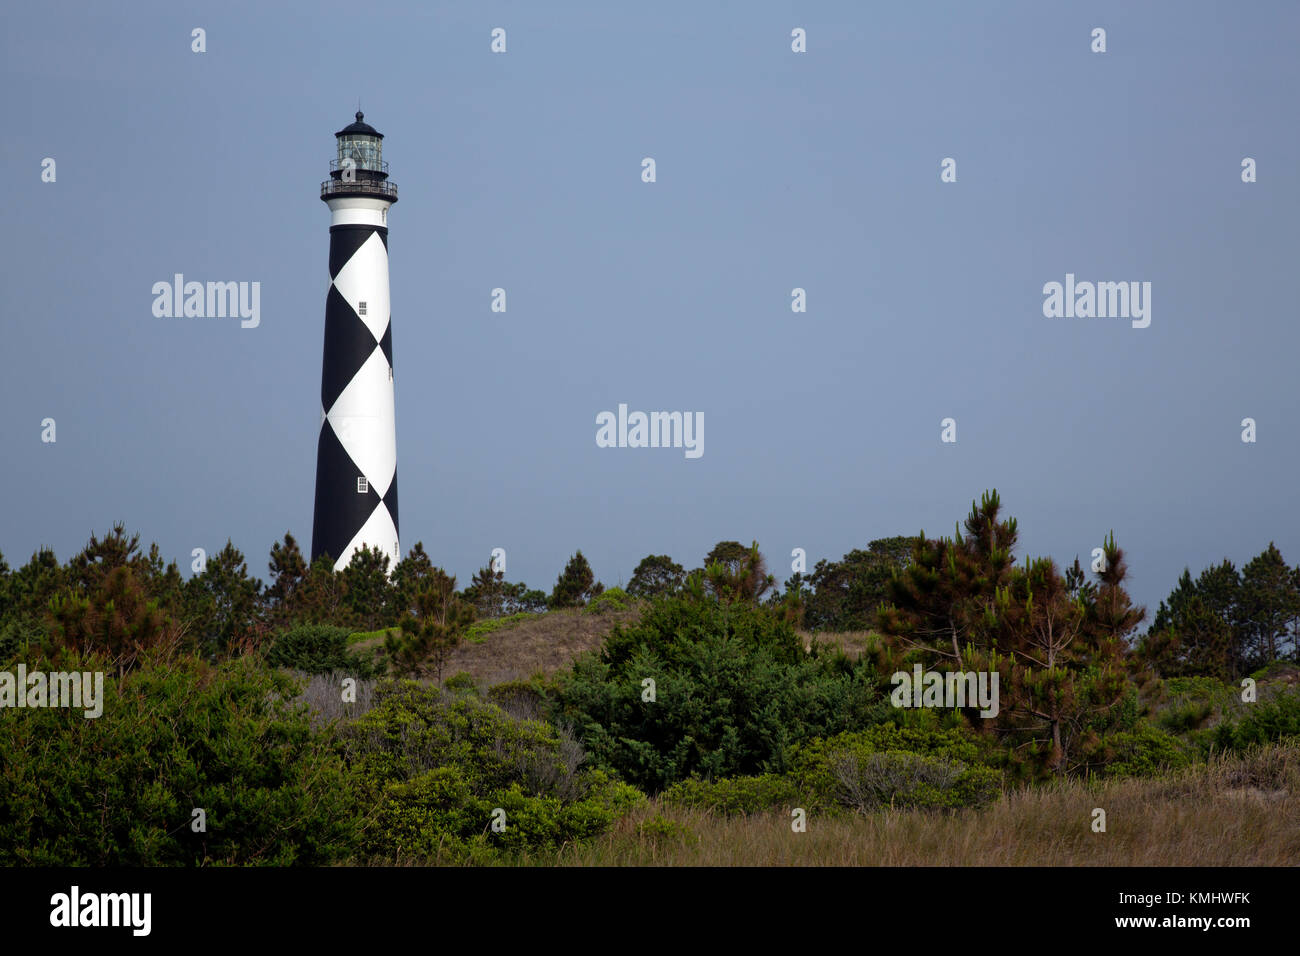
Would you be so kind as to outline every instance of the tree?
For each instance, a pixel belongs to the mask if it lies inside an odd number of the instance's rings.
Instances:
[[[463,595],[464,599],[474,606],[479,617],[488,618],[496,618],[504,615],[507,587],[503,572],[496,567],[494,559],[490,558],[488,563],[474,574],[470,587],[466,588]]]
[[[892,574],[888,588],[889,602],[877,611],[878,626],[905,650],[924,651],[960,664],[963,644],[972,639],[984,623],[998,589],[1008,585],[1012,571],[1012,553],[1018,537],[1016,519],[1000,520],[1001,502],[996,490],[984,493],[979,504],[974,503],[965,522],[966,536],[958,530],[953,538],[927,539],[923,531],[913,541],[911,558],[905,568]]]
[[[506,616],[518,613],[542,613],[548,609],[548,595],[540,589],[529,589],[524,582],[505,583],[503,612]]]
[[[590,599],[603,591],[603,585],[595,581],[591,568],[579,549],[569,561],[564,570],[558,578],[549,600],[549,606],[553,609],[577,607],[584,606]]]
[[[1283,657],[1286,644],[1291,637],[1293,623],[1300,614],[1300,591],[1297,587],[1296,574],[1285,562],[1279,550],[1271,541],[1266,550],[1247,563],[1242,570],[1238,620],[1240,625],[1246,667],[1252,669]]]
[[[1233,564],[1226,559],[1218,565],[1207,568],[1194,581],[1186,567],[1173,592],[1160,604],[1150,629],[1139,643],[1138,654],[1164,676],[1212,676],[1225,680],[1234,680],[1242,674],[1241,579]]]
[[[276,625],[282,627],[293,623],[300,612],[303,585],[308,573],[308,565],[292,533],[286,532],[282,541],[273,545],[270,554],[269,569],[271,573],[271,582],[264,595],[270,620]]]
[[[420,586],[415,598],[415,612],[406,615],[397,629],[390,629],[385,639],[385,649],[397,673],[417,675],[430,672],[441,682],[443,668],[452,650],[457,646],[464,631],[474,619],[474,609],[456,594],[456,579],[439,568],[433,568],[431,574]]]
[[[51,644],[46,650],[56,658],[62,651],[85,657],[102,654],[115,669],[119,677],[136,667],[143,655],[158,650],[161,660],[168,659],[177,648],[180,632],[176,625],[146,593],[130,564],[118,564],[97,581],[95,588],[88,596],[67,590],[51,599],[47,613],[47,621]]]
[[[43,626],[46,609],[50,601],[65,585],[66,572],[50,548],[42,548],[32,555],[27,563],[9,576],[7,602],[2,615],[8,622],[24,624],[30,627]]]
[[[705,590],[718,599],[727,603],[742,603],[757,605],[764,594],[776,584],[776,578],[767,571],[766,563],[755,540],[748,548],[734,541],[721,541],[705,556],[702,578]]]
[[[89,542],[82,551],[69,560],[67,567],[67,581],[81,596],[87,596],[101,589],[108,575],[115,569],[121,567],[131,567],[135,578],[142,583],[147,580],[152,570],[139,549],[140,537],[138,533],[127,537],[123,523],[116,523],[109,534],[102,538],[92,532]]]
[[[399,619],[416,612],[416,598],[420,591],[433,579],[435,569],[421,542],[417,541],[406,557],[397,563],[393,569],[391,581],[393,592],[392,600]]]
[[[203,571],[190,579],[186,585],[186,623],[202,650],[211,658],[250,650],[260,645],[268,630],[260,615],[262,585],[261,580],[249,577],[246,562],[241,552],[228,540],[220,552],[208,559]]]
[[[1123,553],[1110,534],[1105,541],[1106,567],[1095,582],[1086,582],[1077,560],[1064,576],[1050,558],[1029,559],[1022,567],[1012,563],[1017,534],[1016,520],[1000,518],[1001,502],[995,490],[973,504],[964,526],[950,539],[916,539],[909,565],[890,578],[891,603],[879,610],[880,627],[887,637],[886,659],[897,666],[907,657],[935,657],[956,669],[997,671],[1004,694],[997,720],[1005,731],[1021,738],[1059,776],[1077,767],[1073,755],[1119,701],[1125,689],[1124,662],[1128,635],[1146,612],[1133,606],[1122,585],[1127,573]]]
[[[363,630],[371,630],[394,623],[399,618],[393,611],[393,596],[389,578],[390,559],[386,553],[377,547],[362,547],[355,550],[348,565],[341,573],[344,603],[350,624]]]
[[[1127,635],[1145,615],[1143,609],[1133,607],[1122,585],[1128,571],[1121,551],[1110,534],[1104,544],[1106,563],[1098,584],[1083,586],[1075,574],[1061,575],[1050,558],[1034,559],[1014,571],[1009,585],[997,593],[996,612],[1005,654],[1002,668],[1010,693],[1004,721],[1035,740],[1045,735],[1050,742],[1046,763],[1059,776],[1074,768],[1070,762],[1080,739],[1088,734],[1092,723],[1118,703],[1126,688],[1123,660]],[[990,656],[996,667],[999,655]]]
[[[812,630],[865,630],[875,627],[877,609],[889,596],[889,585],[894,572],[904,570],[910,561],[915,538],[910,535],[871,540],[866,550],[856,549],[844,555],[840,561],[819,560],[807,582],[810,586],[807,595],[806,624]]]
[[[649,599],[676,594],[682,587],[685,577],[685,573],[682,566],[676,563],[667,555],[648,555],[639,562],[627,587],[627,593],[634,597]]]
[[[344,587],[340,575],[334,571],[334,559],[329,554],[322,554],[313,561],[299,589],[299,599],[296,619],[302,623],[334,623],[341,619],[343,612]]]

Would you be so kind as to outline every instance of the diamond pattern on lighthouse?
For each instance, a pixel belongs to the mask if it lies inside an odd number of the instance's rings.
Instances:
[[[388,262],[387,249],[378,231],[371,231],[369,237],[352,254],[333,277],[333,284],[354,314],[366,325],[377,342],[381,340],[389,324],[390,317]],[[359,302],[366,302],[365,316],[360,315]]]
[[[321,403],[323,417],[319,442],[313,551],[331,554],[339,570],[349,564],[353,552],[363,546],[378,547],[397,561],[398,531],[393,383],[391,376],[391,339],[386,236],[381,228],[355,225],[331,228],[330,268],[332,281],[327,296]]]
[[[394,419],[393,389],[388,379],[388,362],[377,342],[368,359],[354,375],[327,413],[326,417],[342,445],[363,476],[382,498],[395,475],[396,456],[395,437],[392,426]]]

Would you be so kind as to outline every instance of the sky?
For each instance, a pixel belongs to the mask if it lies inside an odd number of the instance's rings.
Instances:
[[[340,130],[358,108],[380,132],[400,199],[388,216],[402,551],[417,543],[463,583],[503,547],[507,578],[547,590],[578,548],[607,587],[627,581],[643,555],[666,553],[690,569],[720,540],[757,541],[781,581],[801,547],[812,565],[892,534],[950,534],[984,490],[996,488],[1021,531],[1018,554],[1087,562],[1110,530],[1128,555],[1130,592],[1153,613],[1184,567],[1246,561],[1274,541],[1291,564],[1300,562],[1296,272],[1300,3],[847,3],[98,3],[8,4],[0,15],[6,122],[0,145],[0,282],[0,551],[14,568],[44,545],[64,560],[119,521],[188,570],[194,547],[215,553],[230,538],[265,581],[269,548],[288,531],[310,548],[329,238],[320,189]],[[260,282],[260,321],[154,317],[152,286],[179,273],[188,280]],[[703,414],[705,450],[597,447],[596,415],[619,407]],[[1077,281],[1150,283],[1150,320],[1046,317],[1044,284]],[[506,289],[506,312],[491,311],[492,289]],[[1256,441],[1242,442],[1243,418],[1255,419]],[[956,442],[942,441],[943,419],[956,420]],[[506,52],[492,52],[493,29],[505,30]],[[792,312],[793,289],[805,290],[806,312]],[[1256,182],[1242,182],[1244,158],[1255,160]]]

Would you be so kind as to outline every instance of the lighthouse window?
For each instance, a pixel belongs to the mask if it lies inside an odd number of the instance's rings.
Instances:
[[[358,314],[363,316],[367,314],[366,303],[365,301],[358,301]]]
[[[367,477],[362,476],[357,477],[357,492],[360,494],[367,494],[369,490]]]
[[[355,162],[357,168],[369,170],[377,170],[381,168],[382,148],[380,142],[372,137],[364,135],[354,135],[341,138],[338,144],[338,157],[341,162],[348,158]]]

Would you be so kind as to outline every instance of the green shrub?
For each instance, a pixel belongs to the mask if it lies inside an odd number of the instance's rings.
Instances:
[[[757,776],[725,778],[709,781],[693,778],[676,783],[666,790],[661,798],[666,805],[705,810],[730,815],[751,815],[774,810],[786,810],[799,804],[798,790],[792,778],[784,775],[765,774]]]
[[[517,782],[488,796],[476,792],[460,766],[431,769],[408,781],[390,783],[385,787],[363,852],[397,860],[408,858],[446,862],[494,863],[503,851],[553,851],[566,843],[588,839],[606,830],[616,817],[615,810],[597,800],[562,801],[558,798],[526,794]]]
[[[513,680],[500,683],[489,688],[486,695],[487,699],[514,717],[538,718],[543,713],[549,694],[549,689],[545,678],[539,674],[528,680]]]
[[[699,842],[698,836],[688,827],[675,821],[657,815],[637,824],[635,830],[637,837],[656,846],[675,844],[693,846]]]
[[[1191,762],[1191,756],[1178,739],[1150,725],[1145,725],[1136,730],[1110,735],[1102,740],[1102,755],[1103,765],[1099,772],[1105,778],[1154,776],[1186,766]]]
[[[956,729],[927,730],[890,723],[811,742],[796,749],[792,757],[792,777],[810,808],[823,810],[841,808],[863,811],[882,806],[929,808],[981,807],[996,798],[1001,791],[1002,773],[990,764],[997,758],[987,740]]]
[[[632,606],[633,600],[623,589],[616,587],[605,590],[591,599],[585,608],[586,612],[601,615],[613,612],[625,611]]]
[[[544,722],[513,719],[493,704],[468,696],[457,696],[410,681],[387,681],[377,685],[370,712],[338,730],[340,751],[354,773],[360,797],[375,809],[361,851],[363,858],[408,859],[462,862],[493,862],[503,853],[526,850],[553,850],[564,843],[588,838],[602,831],[643,797],[640,793],[602,773],[580,769],[584,755],[574,739]],[[493,829],[498,810],[505,811],[504,830]]]
[[[298,670],[313,674],[338,672],[361,678],[376,677],[381,669],[372,660],[348,650],[349,629],[324,625],[299,625],[282,632],[272,643],[266,655],[267,662],[273,666]]]
[[[1215,707],[1212,702],[1192,700],[1170,707],[1160,714],[1158,721],[1161,727],[1174,734],[1183,734],[1201,728],[1214,713]]]
[[[1245,705],[1245,716],[1235,723],[1226,720],[1215,728],[1214,742],[1219,749],[1243,751],[1254,745],[1275,741],[1300,734],[1300,693],[1285,690],[1272,698]]]
[[[461,671],[445,679],[444,686],[447,690],[457,694],[469,694],[477,696],[478,692],[477,683],[473,675],[465,671]]]
[[[879,692],[870,663],[852,661],[838,653],[807,653],[791,627],[763,608],[673,598],[656,601],[635,625],[615,627],[601,653],[584,655],[556,679],[557,690],[548,708],[551,719],[572,724],[596,764],[611,770],[643,790],[656,792],[691,775],[711,779],[784,771],[790,747],[799,741],[882,720],[893,710]],[[655,701],[644,700],[647,677],[655,681]]]
[[[1167,693],[1173,699],[1182,698],[1192,700],[1219,701],[1231,687],[1216,678],[1198,676],[1196,677],[1178,677],[1166,679],[1163,684]]]
[[[120,680],[106,675],[102,716],[87,720],[79,710],[44,708],[0,711],[0,866],[165,866],[217,864],[320,865],[347,859],[356,843],[359,813],[342,764],[325,737],[313,730],[306,706],[289,703],[298,690],[295,681],[247,656],[214,668],[194,658],[184,657],[162,666],[145,658],[140,667]],[[105,662],[66,657],[57,670],[105,670]],[[195,833],[191,825],[195,808],[206,811],[206,832]]]
[[[16,661],[26,655],[29,647],[40,647],[43,635],[41,630],[34,624],[24,620],[12,619],[0,626],[0,662]]]

